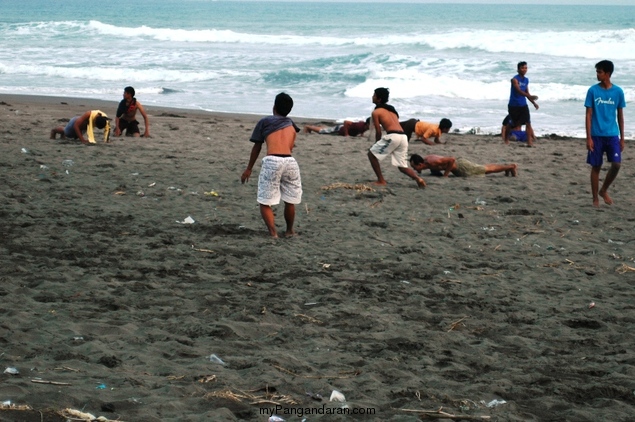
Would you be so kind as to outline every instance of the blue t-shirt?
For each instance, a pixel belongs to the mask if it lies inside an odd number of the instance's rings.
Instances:
[[[508,105],[518,107],[527,105],[526,97],[517,92],[515,88],[513,83],[511,83],[510,99]],[[512,78],[518,80],[520,91],[527,92],[529,81],[528,77],[522,77],[519,75],[517,75]]]
[[[278,115],[272,115],[263,118],[259,121],[254,129],[250,139],[251,142],[258,143],[264,143],[268,135],[272,133],[285,128],[289,126],[293,126],[296,132],[300,131],[291,118]]]
[[[599,83],[590,87],[587,93],[585,103],[585,107],[592,109],[591,136],[620,136],[619,127],[617,121],[617,109],[626,107],[624,92],[619,86],[615,85],[608,89],[604,89]]]

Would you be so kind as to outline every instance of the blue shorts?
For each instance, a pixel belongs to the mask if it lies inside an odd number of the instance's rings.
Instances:
[[[78,116],[74,116],[69,122],[64,129],[64,135],[68,138],[74,139],[78,139],[79,137],[76,133],[74,127],[75,122],[78,118]]]
[[[594,151],[588,151],[587,158],[587,163],[594,167],[600,167],[603,163],[603,154],[606,153],[608,162],[615,163],[621,163],[621,153],[620,140],[618,136],[611,136],[607,137],[597,136],[591,136],[594,144]]]

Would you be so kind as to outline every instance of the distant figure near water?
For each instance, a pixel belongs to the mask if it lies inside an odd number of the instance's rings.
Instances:
[[[410,141],[410,139],[413,132],[418,136],[415,141],[420,141],[428,145],[443,144],[440,140],[442,133],[448,133],[452,126],[452,122],[448,118],[444,118],[437,124],[421,121],[417,119],[411,119],[399,123]],[[429,139],[433,138],[434,142]]]
[[[307,125],[303,128],[305,133],[310,133],[314,132],[319,134],[336,135],[348,137],[349,136],[355,137],[358,136],[363,136],[364,133],[369,130],[370,118],[365,121],[352,121],[346,120],[341,124],[329,127],[314,125]]]
[[[586,131],[587,163],[591,165],[591,185],[594,207],[599,207],[599,197],[601,196],[606,204],[610,205],[614,202],[608,194],[608,189],[617,176],[621,166],[621,154],[625,148],[623,108],[626,107],[624,92],[619,86],[612,84],[611,77],[614,70],[614,65],[611,61],[603,60],[596,64],[596,76],[599,83],[590,87],[585,100],[586,114],[585,125]],[[603,162],[604,152],[611,165],[601,188],[599,188],[599,175]]]
[[[527,103],[528,99],[538,111],[539,106],[536,102],[538,97],[531,95],[528,87],[529,83],[529,79],[525,76],[527,72],[527,63],[522,61],[517,64],[518,74],[511,79],[510,99],[508,105],[508,112],[512,122],[518,126],[526,125],[527,139],[527,145],[532,147],[535,137],[531,122],[529,109]],[[509,143],[509,139],[505,138],[505,144]]]
[[[80,116],[72,117],[65,127],[57,127],[52,129],[50,133],[50,139],[55,139],[58,133],[61,139],[69,138],[72,139],[79,139],[83,144],[96,143],[94,133],[94,128],[100,129],[104,129],[104,142],[109,142],[110,128],[110,120],[105,113],[99,110],[88,110]],[[84,133],[88,136],[88,140],[84,137]]]
[[[136,114],[137,110],[140,112],[144,120],[145,129],[143,136],[147,138],[150,137],[149,126],[149,120],[146,112],[143,106],[135,97],[135,91],[133,87],[129,86],[124,89],[123,98],[120,102],[116,113],[115,126],[115,136],[120,136],[125,129],[127,136],[139,137],[140,135],[139,123],[136,119]]]

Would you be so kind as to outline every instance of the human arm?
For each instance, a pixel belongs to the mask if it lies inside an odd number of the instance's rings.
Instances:
[[[434,142],[430,141],[427,137],[423,136],[422,137],[417,140],[419,140],[424,143],[428,145],[434,145]]]
[[[625,147],[624,128],[624,123],[623,108],[619,108],[618,107],[617,112],[618,125],[620,133],[620,146],[621,152],[623,152]]]
[[[119,125],[119,117],[115,117],[115,129],[114,134],[115,136],[119,136],[121,135],[121,131]]]
[[[142,116],[144,120],[145,131],[143,136],[147,138],[152,137],[150,136],[149,123],[149,119],[145,110],[141,103],[137,101],[137,107]]]
[[[249,160],[248,166],[247,167],[241,176],[241,183],[243,184],[248,181],[251,175],[252,169],[261,151],[262,147],[262,143],[258,142],[253,145]]]
[[[443,177],[448,177],[455,165],[456,161],[454,157],[445,157],[442,162],[440,166],[443,170],[444,172]]]
[[[78,118],[76,120],[74,124],[74,130],[79,139],[82,143],[86,144],[90,143],[84,138],[82,131],[82,126],[87,126],[91,115],[91,111],[87,111],[82,115]]]
[[[346,120],[345,120],[343,124],[343,128],[344,136],[347,137],[349,136],[349,130],[353,122]]]
[[[382,135],[382,129],[381,124],[379,118],[379,113],[376,109],[372,114],[371,117],[372,115],[373,124],[375,128],[375,141],[379,141],[381,139]]]
[[[536,110],[538,110],[539,106],[536,102],[536,97],[531,95],[529,92],[528,88],[524,91],[520,88],[519,82],[516,78],[512,78],[511,82],[513,87],[517,93],[525,97],[532,103]]]
[[[587,150],[593,152],[594,150],[594,145],[591,134],[591,129],[592,115],[593,111],[591,107],[587,107],[586,110],[585,120],[586,136],[586,144]]]

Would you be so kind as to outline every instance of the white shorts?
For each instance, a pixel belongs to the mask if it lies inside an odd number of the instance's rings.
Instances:
[[[408,140],[406,134],[393,134],[395,133],[385,135],[370,148],[370,152],[380,161],[391,155],[392,165],[402,168],[408,168]]]
[[[262,160],[258,184],[258,190],[257,199],[258,203],[265,205],[275,205],[279,204],[281,199],[286,203],[297,204],[301,203],[302,190],[300,172],[299,167],[295,159],[291,157],[265,156]]]

